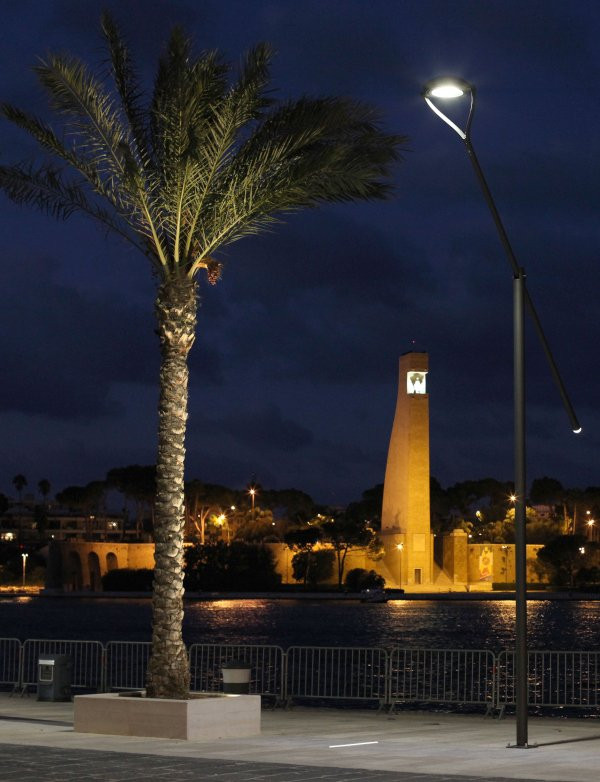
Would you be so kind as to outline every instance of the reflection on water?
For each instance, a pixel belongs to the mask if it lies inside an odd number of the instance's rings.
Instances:
[[[186,642],[272,644],[286,648],[293,645],[463,648],[499,650],[514,646],[515,601],[391,601],[386,604],[363,604],[351,601],[264,600],[259,599],[185,603],[184,635]],[[0,637],[81,639],[106,641],[113,640],[148,641],[151,634],[151,608],[148,600],[22,598],[0,601]],[[596,650],[600,643],[600,602],[554,601],[530,601],[528,605],[528,642],[531,649]]]

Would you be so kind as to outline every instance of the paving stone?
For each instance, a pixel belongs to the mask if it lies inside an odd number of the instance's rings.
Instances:
[[[14,779],[23,782],[109,782],[131,782],[150,779],[154,782],[254,782],[476,782],[484,778],[458,775],[383,771],[261,763],[194,758],[159,757],[151,755],[40,747],[4,744],[1,748],[0,782],[9,782]],[[499,777],[484,777],[486,782],[535,782],[535,780],[510,780]]]

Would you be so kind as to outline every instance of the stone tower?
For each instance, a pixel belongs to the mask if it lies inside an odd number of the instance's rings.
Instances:
[[[429,400],[427,389],[428,353],[410,352],[400,356],[398,395],[388,454],[384,485],[382,515],[382,537],[386,550],[385,563],[389,574],[398,586],[414,590],[430,585],[432,580],[433,552],[430,518],[429,410]]]

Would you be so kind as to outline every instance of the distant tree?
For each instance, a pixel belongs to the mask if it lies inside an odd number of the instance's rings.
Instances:
[[[263,545],[234,541],[229,545],[221,541],[213,544],[191,546],[186,549],[185,588],[191,591],[267,591],[277,589],[282,578],[276,573],[274,557],[271,551]]]
[[[248,512],[243,516],[240,514],[232,514],[232,518],[229,523],[233,522],[235,529],[235,538],[249,542],[265,541],[268,537],[271,543],[277,536],[275,531],[276,527],[271,509],[261,507],[255,510],[254,514]]]
[[[345,581],[345,585],[348,590],[354,592],[358,592],[367,589],[383,589],[385,585],[385,578],[377,573],[373,570],[368,570],[361,568],[354,568],[347,573]]]
[[[526,506],[526,533],[527,543],[541,544],[549,542],[562,533],[562,522],[558,518],[541,516],[534,507]],[[505,543],[515,543],[515,508],[510,508],[503,520],[489,523],[484,523],[476,529],[480,532],[480,542]]]
[[[0,493],[0,515],[2,515],[8,510],[9,506],[9,501],[7,497],[2,493]]]
[[[358,522],[366,521],[372,529],[379,530],[381,526],[381,513],[383,498],[383,484],[377,484],[377,485],[362,492],[361,500],[350,503],[347,507],[345,512],[347,517],[351,518]]]
[[[292,557],[292,573],[295,580],[303,582],[304,586],[314,587],[323,582],[329,580],[333,572],[335,559],[335,553],[330,549],[319,549],[308,551],[300,551]]]
[[[276,517],[283,516],[288,523],[300,524],[308,521],[313,518],[317,511],[317,506],[309,495],[304,492],[294,488],[277,490],[261,488],[260,499],[260,505],[264,508],[270,509]]]
[[[106,483],[108,487],[113,487],[123,494],[126,499],[132,501],[135,507],[136,531],[138,535],[142,533],[144,517],[149,513],[152,527],[154,518],[154,502],[156,491],[156,465],[129,465],[129,466],[110,469],[106,476]]]
[[[345,564],[348,552],[352,549],[368,547],[375,537],[374,532],[365,520],[357,520],[343,513],[337,513],[321,525],[324,540],[332,546],[336,556],[338,589],[342,587]]]
[[[530,490],[530,499],[531,503],[539,505],[548,505],[552,506],[562,504],[565,496],[565,491],[561,482],[556,479],[545,476],[534,480],[533,479]]]
[[[319,543],[323,536],[322,530],[317,526],[307,526],[287,532],[284,537],[284,541],[288,547],[296,553],[292,561],[300,554],[304,555],[297,558],[298,566],[297,572],[301,572],[302,576],[298,578],[294,572],[295,580],[302,580],[305,586],[309,580],[313,553],[317,544]]]
[[[13,478],[12,482],[16,489],[18,494],[20,504],[22,501],[22,489],[28,485],[27,478],[22,474],[18,474]]]
[[[558,585],[575,586],[579,572],[584,569],[600,566],[600,544],[590,542],[582,535],[560,535],[548,543],[536,553],[539,561],[546,567],[552,582]]]
[[[46,503],[46,499],[50,492],[51,486],[50,482],[46,479],[41,479],[38,483],[38,489],[43,499],[44,504]]]
[[[224,486],[216,484],[205,483],[196,479],[185,483],[185,509],[187,533],[186,537],[198,540],[202,546],[206,541],[206,525],[210,518],[226,514],[231,524],[232,507],[237,509],[238,503],[238,493]]]
[[[104,481],[93,481],[84,486],[68,486],[56,495],[56,500],[70,510],[87,514],[94,513],[99,513],[103,508],[106,485]]]

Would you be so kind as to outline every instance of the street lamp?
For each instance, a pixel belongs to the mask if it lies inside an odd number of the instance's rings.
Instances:
[[[586,523],[587,523],[588,531],[588,538],[590,541],[594,539],[594,532],[593,528],[594,528],[595,521],[593,518],[589,518]]]
[[[529,747],[527,729],[528,707],[527,601],[526,588],[526,515],[525,511],[526,489],[524,320],[525,307],[533,322],[570,421],[574,433],[581,433],[581,427],[569,399],[537,314],[526,287],[524,269],[519,266],[471,141],[471,127],[474,113],[476,91],[474,86],[463,80],[454,78],[439,78],[429,81],[424,87],[423,96],[430,109],[455,131],[464,143],[485,200],[490,211],[513,274],[513,336],[514,382],[515,528],[515,614],[516,743],[516,747]],[[433,100],[456,100],[468,96],[470,104],[464,130],[451,120],[436,104]]]
[[[252,522],[253,520],[254,522],[255,501],[256,489],[253,487],[249,489],[249,493],[251,497]]]
[[[28,556],[28,554],[26,553],[22,553],[22,584],[23,588],[25,587],[26,583],[26,564]]]

